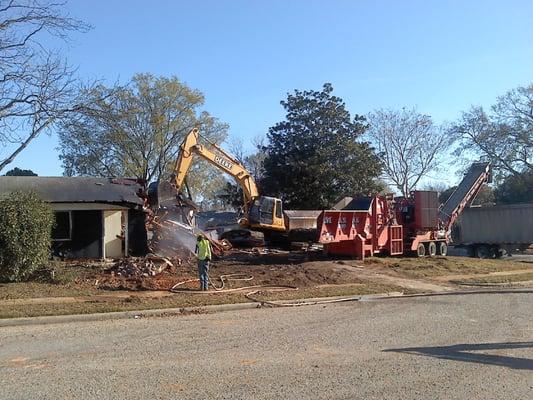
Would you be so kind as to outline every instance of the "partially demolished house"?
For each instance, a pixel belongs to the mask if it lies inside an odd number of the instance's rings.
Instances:
[[[135,180],[85,177],[53,177],[1,176],[0,181],[0,198],[14,191],[33,191],[50,204],[55,214],[56,222],[52,235],[53,244],[52,248],[54,255],[64,258],[119,258],[131,255],[144,255],[147,251],[147,236],[145,222],[144,201],[142,197],[142,188]]]

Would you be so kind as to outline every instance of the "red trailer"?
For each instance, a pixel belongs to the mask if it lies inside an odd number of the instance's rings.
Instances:
[[[448,201],[439,208],[437,191],[413,191],[409,197],[393,197],[392,195],[355,198],[341,210],[324,210],[318,218],[318,242],[323,244],[325,253],[355,257],[361,259],[378,254],[391,255],[414,254],[421,256],[446,255],[450,227],[461,212],[475,198],[481,187],[490,177],[490,165],[486,163],[477,163],[472,166]]]

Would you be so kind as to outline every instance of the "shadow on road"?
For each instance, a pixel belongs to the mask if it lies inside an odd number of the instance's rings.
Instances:
[[[385,352],[395,352],[428,356],[443,359],[508,367],[508,368],[524,370],[533,370],[533,359],[499,355],[476,353],[480,351],[514,349],[522,349],[533,348],[533,342],[518,342],[512,343],[506,342],[504,343],[460,344],[448,346],[426,347],[419,347],[392,349],[382,350]]]

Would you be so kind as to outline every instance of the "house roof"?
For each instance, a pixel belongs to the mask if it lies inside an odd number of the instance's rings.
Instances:
[[[45,177],[23,176],[0,176],[0,198],[14,191],[26,191],[30,190],[35,192],[45,201],[52,203],[86,203],[90,202],[122,204],[127,203],[134,205],[142,205],[143,201],[136,193],[142,189],[141,185],[130,179],[96,178],[90,177]]]

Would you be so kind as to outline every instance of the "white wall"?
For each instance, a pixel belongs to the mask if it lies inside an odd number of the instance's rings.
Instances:
[[[124,256],[122,230],[122,218],[127,227],[127,211],[115,210],[103,210],[104,244],[104,258],[120,258]],[[127,238],[127,232],[124,232],[124,233]]]

